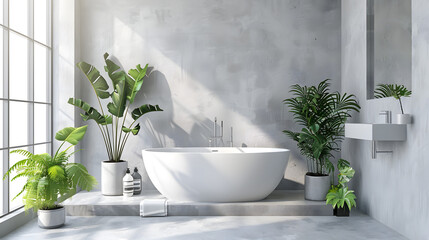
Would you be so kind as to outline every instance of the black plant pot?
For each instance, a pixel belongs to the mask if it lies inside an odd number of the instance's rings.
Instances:
[[[333,211],[333,215],[337,216],[338,217],[349,217],[350,213],[349,207],[345,206],[342,208],[335,207]]]

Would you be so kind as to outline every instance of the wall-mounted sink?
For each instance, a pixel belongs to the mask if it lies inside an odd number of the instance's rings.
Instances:
[[[345,137],[348,138],[376,141],[406,141],[407,137],[407,124],[376,124],[354,123],[345,123]]]

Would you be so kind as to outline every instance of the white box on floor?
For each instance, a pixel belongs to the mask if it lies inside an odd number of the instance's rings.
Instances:
[[[143,217],[160,217],[167,216],[167,199],[145,199],[140,202],[140,216]]]

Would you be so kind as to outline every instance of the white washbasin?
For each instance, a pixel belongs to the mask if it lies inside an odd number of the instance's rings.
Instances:
[[[405,141],[407,138],[407,124],[377,124],[355,123],[345,123],[345,137],[348,138],[377,141]]]

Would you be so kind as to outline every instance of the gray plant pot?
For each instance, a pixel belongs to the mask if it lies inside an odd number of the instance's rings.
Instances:
[[[38,210],[38,224],[40,228],[49,229],[62,227],[65,223],[65,210],[64,206],[59,208],[50,210]]]
[[[326,195],[328,192],[331,184],[330,180],[330,176],[312,176],[307,173],[305,176],[305,199],[308,200],[318,201],[322,201],[326,200]]]
[[[123,178],[125,175],[128,164],[126,161],[118,162],[109,162],[105,161],[102,162],[101,181],[101,191],[103,195],[112,196],[117,196],[123,194]]]

